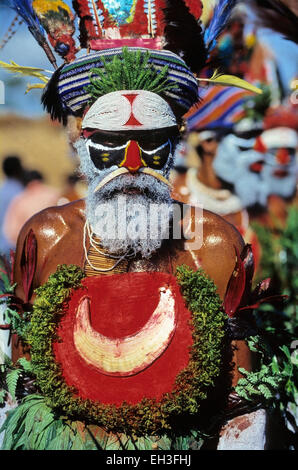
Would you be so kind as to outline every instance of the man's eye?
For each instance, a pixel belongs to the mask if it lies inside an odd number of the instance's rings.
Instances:
[[[102,145],[110,147],[114,147],[115,146],[115,142],[107,141],[104,141],[100,142]]]
[[[105,140],[98,136],[94,135],[92,136],[91,136],[90,140],[92,143],[99,144],[104,146],[111,147],[115,146],[115,143],[110,141],[111,140]]]

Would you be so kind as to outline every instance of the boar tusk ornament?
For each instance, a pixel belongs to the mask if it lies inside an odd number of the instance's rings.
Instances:
[[[176,329],[175,306],[175,298],[170,288],[161,287],[160,290],[160,296],[158,305],[145,325],[138,331],[134,334],[121,338],[109,338],[94,330],[90,322],[90,299],[86,296],[82,298],[77,309],[74,330],[74,344],[81,357],[89,364],[105,375],[122,377],[134,375],[148,367],[166,350],[172,339]]]

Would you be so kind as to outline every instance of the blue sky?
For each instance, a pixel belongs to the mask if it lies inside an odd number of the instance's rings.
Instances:
[[[11,59],[21,65],[34,66],[52,70],[52,67],[43,51],[28,31],[27,26],[22,24],[16,33],[3,49],[0,49],[0,59],[8,63]],[[9,80],[13,76],[0,69],[0,80],[4,81],[5,89],[5,104],[0,104],[0,114],[12,112],[27,116],[35,117],[45,114],[40,104],[41,90],[33,90],[26,95],[24,93],[27,83],[35,81],[29,77],[24,78],[18,86],[13,87],[9,85]],[[296,76],[298,76],[298,47],[294,44],[288,41],[281,39],[279,35],[267,31],[262,33],[262,38],[275,52],[280,68],[280,72],[285,86],[289,86],[290,81]],[[14,12],[6,7],[1,6],[2,1],[0,0],[0,41],[4,36],[14,16]],[[57,57],[57,59],[58,64],[62,62]]]

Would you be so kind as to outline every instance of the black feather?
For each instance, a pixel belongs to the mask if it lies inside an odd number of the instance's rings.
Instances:
[[[207,60],[207,50],[204,41],[203,33],[201,25],[190,12],[183,0],[166,0],[166,6],[163,10],[165,23],[164,34],[166,42],[164,48],[173,52],[180,56],[184,60],[191,70],[192,72],[197,73],[205,67]]]
[[[298,18],[293,11],[288,8],[284,3],[278,0],[248,0],[248,5],[252,8],[256,15],[256,23],[260,26],[270,29],[281,34],[286,39],[298,43]]]
[[[66,125],[67,121],[67,115],[71,113],[65,106],[61,100],[58,90],[58,84],[61,70],[64,65],[63,63],[54,73],[51,78],[47,84],[45,89],[42,95],[41,101],[44,108],[50,115],[53,120],[57,120],[65,125]]]
[[[80,6],[78,1],[77,0],[73,0],[72,3],[74,9],[79,19],[79,41],[82,48],[88,48],[89,42],[89,36],[88,31],[86,27],[86,21],[90,21],[92,23],[93,20],[91,16],[88,15],[82,16],[80,12]]]

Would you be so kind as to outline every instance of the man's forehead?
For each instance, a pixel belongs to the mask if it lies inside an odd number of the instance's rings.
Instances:
[[[112,92],[97,99],[89,109],[83,119],[82,124],[82,129],[97,129],[105,131],[140,131],[167,128],[177,125],[175,115],[167,102],[163,98],[156,94],[145,90],[121,90]]]

